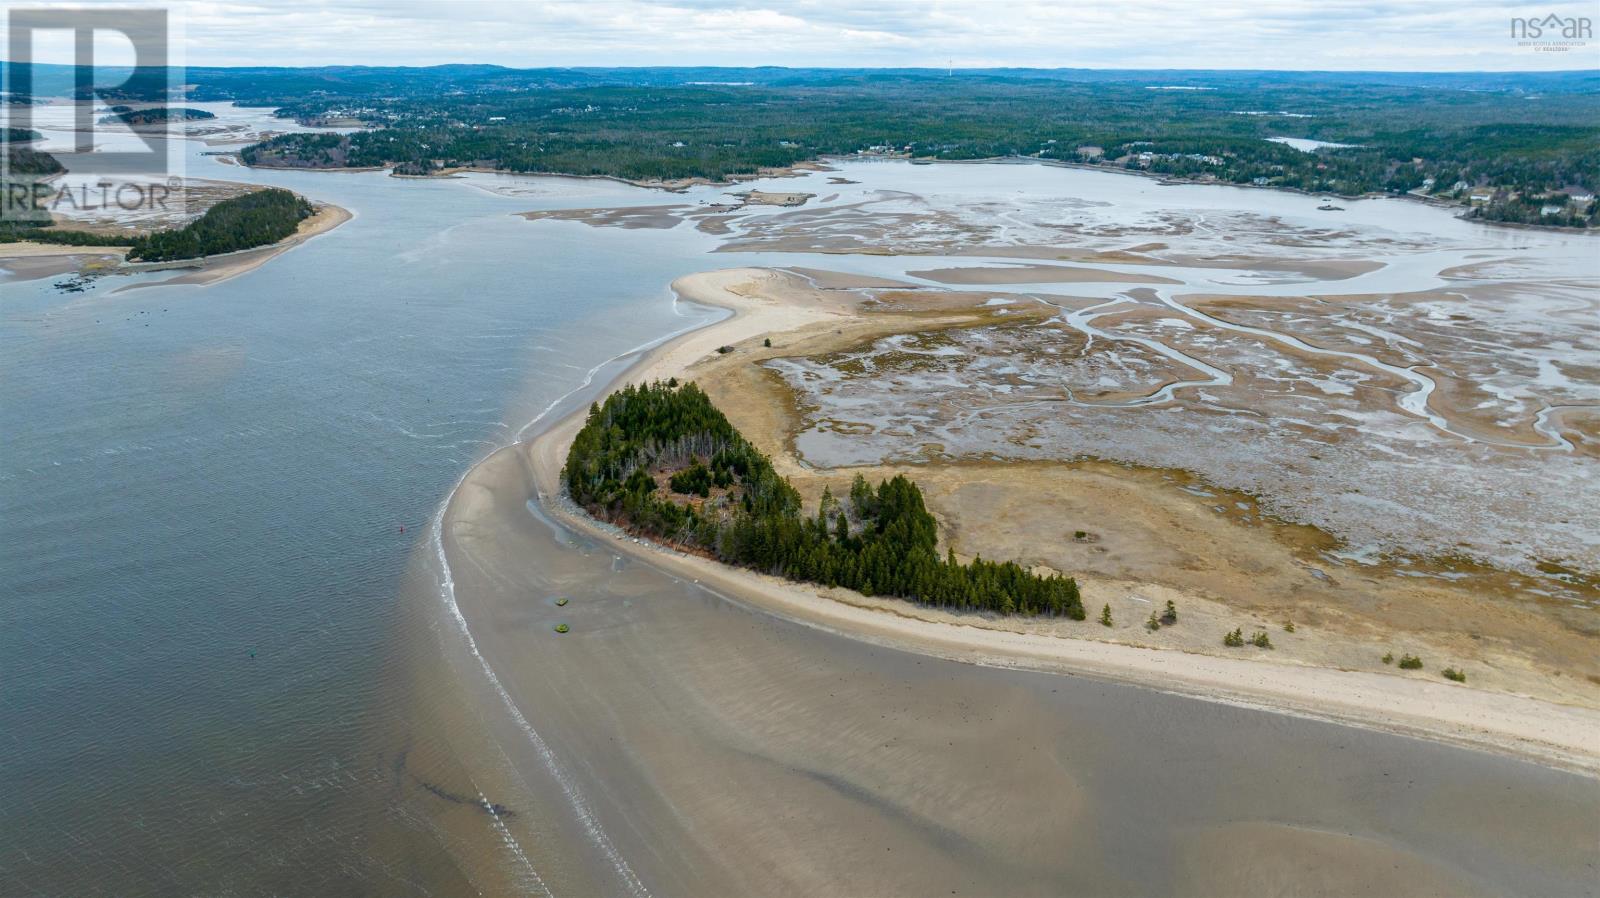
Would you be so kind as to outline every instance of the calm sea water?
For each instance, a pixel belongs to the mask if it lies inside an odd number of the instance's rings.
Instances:
[[[396,599],[406,563],[435,508],[464,470],[608,356],[690,323],[674,312],[666,284],[691,268],[703,238],[532,224],[510,214],[549,203],[598,206],[650,195],[600,181],[545,181],[542,196],[503,197],[459,183],[404,182],[377,175],[248,172],[196,157],[190,169],[281,185],[353,210],[355,220],[251,273],[220,284],[120,290],[129,279],[104,278],[84,294],[61,293],[50,279],[0,285],[0,742],[0,892],[9,895],[343,894],[423,892],[429,877],[391,879],[395,852],[373,850],[386,833],[420,830],[404,857],[436,875],[450,863],[417,815],[389,789],[397,748],[410,740],[406,685],[426,641],[405,638]]]

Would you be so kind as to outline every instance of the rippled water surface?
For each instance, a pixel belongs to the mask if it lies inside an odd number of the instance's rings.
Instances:
[[[118,292],[127,279],[103,278],[87,294],[60,293],[51,279],[0,284],[0,523],[0,739],[0,893],[94,895],[402,893],[451,876],[443,850],[393,787],[398,756],[411,741],[408,685],[427,641],[408,638],[396,598],[406,562],[435,507],[465,469],[609,355],[688,324],[673,310],[666,284],[692,267],[694,239],[541,227],[511,216],[542,198],[505,198],[458,183],[402,182],[379,175],[248,172],[196,157],[190,168],[286,186],[355,211],[356,220],[248,274],[210,287],[159,287]],[[616,203],[625,190],[602,181],[560,181],[545,189],[555,202]],[[376,846],[397,837],[416,850]]]

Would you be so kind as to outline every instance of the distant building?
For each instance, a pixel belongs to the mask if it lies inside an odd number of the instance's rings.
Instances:
[[[1489,189],[1474,189],[1469,196],[1469,200],[1472,205],[1483,205],[1488,203],[1494,199],[1494,191]]]

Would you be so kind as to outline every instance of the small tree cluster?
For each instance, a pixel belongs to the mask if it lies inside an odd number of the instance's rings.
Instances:
[[[1015,562],[957,561],[952,551],[937,554],[937,524],[915,483],[900,475],[873,485],[857,474],[846,505],[826,494],[814,518],[801,513],[801,496],[733,426],[696,385],[670,382],[624,388],[591,408],[587,422],[574,439],[563,474],[570,496],[592,513],[637,532],[705,550],[720,560],[791,579],[905,598],[936,607],[1034,615],[1060,615],[1083,621],[1085,614],[1076,582],[1070,577],[1034,574]],[[683,506],[661,496],[649,471],[675,470],[669,481],[674,491],[709,498],[705,503]],[[728,491],[710,499],[711,486]]]

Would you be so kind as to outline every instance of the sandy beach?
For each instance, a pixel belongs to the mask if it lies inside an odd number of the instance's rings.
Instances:
[[[302,221],[293,235],[275,244],[180,263],[176,266],[185,272],[167,280],[125,286],[124,290],[153,286],[182,284],[199,285],[213,284],[252,271],[281,254],[309,240],[329,232],[354,217],[351,212],[335,205],[323,203],[317,205],[314,214]],[[159,263],[151,268],[158,271],[162,267]],[[132,263],[136,270],[139,263]]]
[[[317,204],[314,214],[302,221],[294,234],[276,244],[201,258],[168,263],[131,263],[124,260],[129,247],[88,247],[22,242],[0,245],[0,268],[9,272],[12,280],[28,280],[75,272],[92,272],[109,274],[169,270],[178,272],[173,278],[148,283],[126,285],[117,289],[125,290],[158,285],[184,284],[203,285],[215,283],[251,271],[290,249],[336,228],[354,216],[348,211],[334,204]]]
[[[1201,697],[1512,752],[1566,767],[1600,770],[1596,736],[1600,731],[1600,714],[1590,708],[1492,692],[1445,682],[1261,660],[1245,660],[995,628],[985,619],[962,620],[908,603],[865,600],[858,596],[829,595],[815,587],[781,581],[622,537],[556,499],[566,447],[582,421],[582,413],[572,415],[512,452],[525,453],[543,506],[570,527],[613,542],[618,551],[708,586],[740,602],[806,624],[895,647],[971,663],[1088,674]],[[699,362],[718,355],[717,348],[800,328],[843,320],[843,309],[787,303],[771,286],[777,275],[759,270],[739,269],[690,276],[673,287],[686,300],[731,310],[729,319],[686,335],[651,352],[621,378],[622,383],[694,376]]]
[[[1527,887],[1562,894],[1582,873],[1588,837],[1570,828],[1595,791],[1594,711],[1434,682],[991,629],[989,618],[946,621],[909,603],[830,594],[656,547],[599,524],[559,497],[559,467],[584,414],[580,408],[532,439],[497,450],[467,473],[439,517],[438,559],[445,560],[446,604],[490,680],[492,707],[509,709],[516,726],[499,745],[517,776],[496,756],[483,770],[443,780],[450,791],[474,790],[517,811],[500,832],[525,848],[543,884],[559,892],[637,894],[1056,895],[1065,881],[1090,894],[1359,894],[1377,889],[1376,869],[1434,895],[1492,895]],[[691,276],[674,284],[681,298],[730,310],[731,316],[645,353],[610,385],[689,375],[793,330],[847,328],[847,310],[775,299],[776,271],[738,270]],[[1509,789],[1533,797],[1502,814],[1481,814],[1483,796]],[[1543,868],[1527,864],[1512,846],[1533,838],[1549,848]],[[454,825],[478,833],[484,816],[463,808]],[[1212,864],[1220,845],[1247,863]]]

